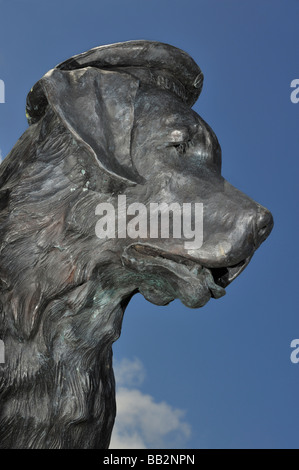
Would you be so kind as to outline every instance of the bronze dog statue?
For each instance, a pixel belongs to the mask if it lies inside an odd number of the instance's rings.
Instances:
[[[172,46],[150,41],[133,41],[96,48],[69,59],[48,72],[31,90],[27,99],[27,116],[30,125],[0,166],[0,259],[1,313],[0,336],[5,345],[5,363],[0,365],[0,448],[108,448],[115,416],[115,387],[112,366],[112,344],[120,335],[123,314],[131,297],[138,291],[152,303],[164,305],[178,297],[188,307],[201,307],[212,297],[222,297],[226,286],[245,268],[255,251],[271,232],[273,221],[270,212],[230,185],[221,175],[221,150],[214,132],[191,108],[200,94],[203,77],[200,69],[188,54]],[[126,236],[99,238],[94,230],[98,220],[95,207],[107,203],[116,207],[120,196],[125,196],[128,203],[141,202],[147,209],[151,203],[184,204],[201,203],[203,208],[203,239],[200,246],[186,250],[186,237],[150,237],[148,233],[135,239]]]

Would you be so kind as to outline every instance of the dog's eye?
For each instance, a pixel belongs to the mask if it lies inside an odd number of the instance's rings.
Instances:
[[[175,148],[180,155],[184,155],[186,152],[188,148],[192,146],[192,142],[191,140],[187,140],[189,141],[177,143],[173,144],[173,148],[174,146]]]

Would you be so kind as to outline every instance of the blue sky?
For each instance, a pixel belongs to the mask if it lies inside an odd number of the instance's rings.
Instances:
[[[0,105],[0,150],[4,158],[27,127],[25,115],[25,98],[32,85],[48,70],[69,57],[99,45],[134,39],[150,39],[168,43],[187,51],[200,66],[205,76],[203,91],[194,108],[213,128],[221,144],[223,155],[223,175],[234,185],[271,210],[274,216],[275,226],[269,238],[260,248],[245,271],[228,287],[226,296],[218,300],[212,300],[201,310],[189,310],[177,300],[166,307],[157,307],[147,302],[139,295],[135,296],[126,311],[121,338],[113,345],[118,383],[118,414],[113,439],[114,446],[209,448],[298,448],[298,421],[299,365],[290,361],[290,342],[299,336],[299,317],[297,305],[298,264],[298,191],[299,105],[291,102],[291,81],[299,77],[298,50],[299,0],[255,0],[152,0],[148,1],[122,0],[51,0],[0,0],[0,79],[4,80],[6,102]]]

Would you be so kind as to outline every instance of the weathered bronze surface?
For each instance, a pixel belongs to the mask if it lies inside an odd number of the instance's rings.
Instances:
[[[203,81],[202,71],[188,54],[171,46],[151,41],[133,41],[96,48],[69,59],[48,72],[30,91],[27,101],[27,116],[30,125],[0,166],[0,200],[1,248],[0,255],[1,311],[0,337],[5,343],[5,363],[0,365],[0,448],[108,448],[115,416],[115,387],[112,366],[112,343],[119,337],[124,311],[133,294],[140,292],[151,302],[163,306],[178,297],[188,307],[201,307],[212,297],[224,296],[226,286],[245,268],[255,251],[271,232],[273,221],[270,212],[228,183],[221,175],[221,150],[214,132],[191,107],[199,96]],[[95,226],[99,218],[94,211],[100,203],[109,203],[117,208],[120,195],[126,196],[127,205],[138,202],[148,208],[150,203],[203,203],[203,243],[199,248],[186,250],[184,237],[152,238],[148,235],[133,240],[130,236],[101,239],[95,234]]]

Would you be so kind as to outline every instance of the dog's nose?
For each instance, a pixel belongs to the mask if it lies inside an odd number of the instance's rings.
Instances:
[[[257,246],[259,246],[269,235],[272,229],[274,224],[273,217],[270,211],[269,211],[265,208],[259,205],[258,212],[256,223],[256,236]]]

